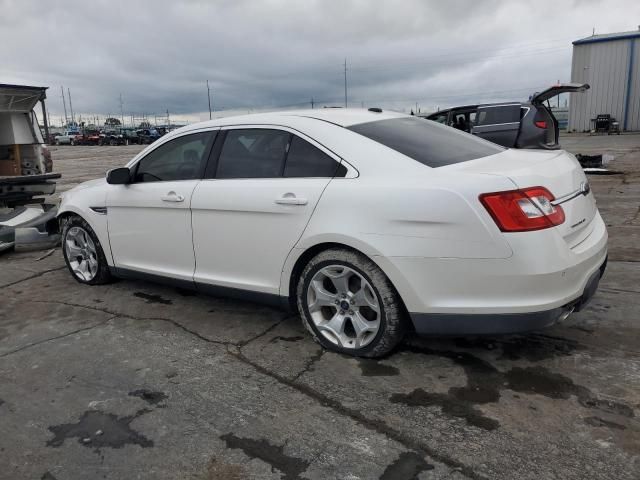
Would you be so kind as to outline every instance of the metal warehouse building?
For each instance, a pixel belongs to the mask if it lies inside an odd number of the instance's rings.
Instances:
[[[571,94],[569,117],[569,131],[590,131],[593,127],[592,119],[601,114],[609,114],[618,121],[622,130],[633,131],[640,131],[640,29],[635,31],[590,36],[573,42],[572,72],[571,76],[572,82],[590,83],[591,89],[583,93]]]

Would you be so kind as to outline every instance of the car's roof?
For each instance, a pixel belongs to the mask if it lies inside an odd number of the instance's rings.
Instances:
[[[323,108],[319,109],[284,111],[243,115],[227,117],[196,123],[180,128],[181,132],[209,127],[236,125],[256,125],[263,124],[286,125],[302,117],[315,119],[344,127],[381,120],[406,117],[406,114],[390,111],[371,111],[367,109]]]

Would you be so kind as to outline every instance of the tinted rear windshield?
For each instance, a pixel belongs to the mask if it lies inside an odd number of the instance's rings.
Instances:
[[[351,130],[399,152],[429,167],[438,167],[467,161],[495,154],[505,149],[477,137],[437,123],[429,120],[413,117],[407,117],[369,122],[348,127]]]

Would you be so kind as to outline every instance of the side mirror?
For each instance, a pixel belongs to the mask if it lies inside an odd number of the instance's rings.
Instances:
[[[131,173],[129,169],[125,167],[117,168],[108,171],[106,178],[108,184],[127,184],[131,183]]]

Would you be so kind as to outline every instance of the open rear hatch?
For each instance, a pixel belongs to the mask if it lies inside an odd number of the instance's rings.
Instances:
[[[537,92],[532,95],[529,102],[535,107],[535,113],[534,122],[536,126],[543,125],[549,125],[546,130],[546,144],[551,147],[557,148],[559,145],[559,126],[558,122],[549,106],[543,103],[563,93],[573,93],[584,92],[590,88],[590,84],[570,83],[565,83],[552,86],[541,92]]]
[[[530,101],[534,105],[539,105],[552,98],[563,93],[571,93],[584,92],[590,88],[590,84],[570,83],[564,83],[555,85],[541,92],[537,92],[532,95]]]
[[[595,200],[583,170],[574,156],[562,150],[553,152],[521,150],[507,150],[502,153],[441,168],[476,173],[506,176],[514,183],[514,188],[523,189],[540,186],[546,188],[555,198],[552,204],[560,205],[564,211],[565,221],[561,224],[554,227],[563,237],[571,249],[587,239],[593,228],[592,222],[597,212]]]

